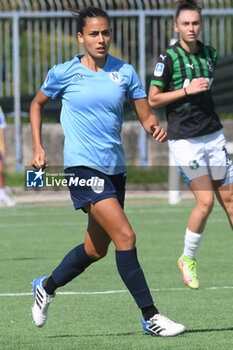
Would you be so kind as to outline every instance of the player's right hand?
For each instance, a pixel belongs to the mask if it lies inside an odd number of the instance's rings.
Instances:
[[[42,168],[43,169],[47,167],[48,165],[45,160],[45,150],[44,152],[43,148],[41,148],[37,150],[34,150],[34,156],[31,164],[34,168],[38,169],[38,170]]]

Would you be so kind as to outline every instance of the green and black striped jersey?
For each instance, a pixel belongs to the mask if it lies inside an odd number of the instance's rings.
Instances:
[[[179,139],[196,137],[212,133],[222,128],[219,118],[214,109],[214,105],[211,95],[211,88],[214,78],[214,70],[217,60],[217,55],[215,49],[198,41],[198,45],[199,49],[197,53],[191,54],[183,49],[178,42],[171,46],[160,55],[156,63],[153,76],[151,81],[151,85],[162,86],[164,92],[168,92],[180,89],[188,86],[192,80],[203,77],[209,82],[209,89],[205,92],[194,95],[187,96],[184,98],[171,103],[166,106],[166,112],[168,124],[168,139]]]

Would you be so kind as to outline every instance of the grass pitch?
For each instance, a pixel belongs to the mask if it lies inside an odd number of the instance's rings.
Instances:
[[[128,201],[126,205],[126,213],[137,235],[137,246],[139,258],[156,305],[160,311],[173,320],[184,324],[187,329],[186,333],[177,337],[168,338],[154,337],[143,334],[140,319],[141,315],[134,301],[118,275],[115,263],[114,246],[110,246],[108,257],[89,267],[86,272],[64,287],[59,289],[56,297],[50,306],[48,319],[44,328],[38,329],[32,322],[30,315],[33,299],[30,282],[36,277],[50,274],[68,251],[83,241],[86,227],[87,216],[80,211],[75,212],[70,204],[66,206],[22,206],[0,209],[0,335],[0,349],[45,350],[99,349],[144,350],[156,349],[160,350],[231,349],[233,342],[232,298],[233,294],[232,279],[232,257],[233,237],[225,214],[217,204],[209,219],[203,241],[198,256],[198,274],[201,288],[197,291],[191,290],[185,286],[176,265],[177,259],[182,252],[185,228],[188,217],[194,203],[189,202],[174,206],[159,202],[147,203]]]

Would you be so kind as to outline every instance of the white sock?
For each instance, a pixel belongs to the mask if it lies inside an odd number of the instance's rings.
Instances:
[[[5,188],[0,188],[0,197],[4,197],[6,194]]]
[[[191,231],[187,228],[186,231],[184,242],[184,250],[183,254],[187,257],[191,258],[195,258],[196,256],[197,251],[201,243],[203,235],[203,233],[195,233]]]

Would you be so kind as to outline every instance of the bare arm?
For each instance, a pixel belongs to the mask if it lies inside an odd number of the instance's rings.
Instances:
[[[163,92],[163,87],[152,85],[150,87],[148,99],[149,103],[151,107],[161,107],[165,105],[169,104],[183,98],[187,95],[194,95],[205,91],[208,90],[208,84],[207,80],[203,77],[194,80],[185,88],[169,92]]]
[[[5,143],[4,132],[4,128],[0,128],[0,151],[2,155],[3,158],[5,155]]]
[[[49,97],[42,93],[41,89],[35,97],[32,102],[30,108],[30,120],[32,133],[33,145],[33,150],[34,154],[32,162],[32,164],[36,169],[45,168],[47,165],[45,161],[45,152],[42,146],[41,137],[42,117],[42,113],[43,107],[50,99]]]
[[[167,135],[164,129],[159,126],[157,118],[153,113],[150,107],[146,98],[143,98],[139,99],[132,99],[131,102],[132,105],[142,125],[145,130],[146,131],[154,137],[157,141],[164,142],[166,141]]]

